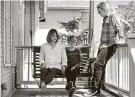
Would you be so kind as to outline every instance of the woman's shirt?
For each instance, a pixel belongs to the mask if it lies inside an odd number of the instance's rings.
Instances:
[[[67,65],[67,58],[65,48],[62,44],[58,43],[56,43],[56,46],[52,49],[50,44],[48,43],[46,43],[42,45],[40,51],[40,55],[39,60],[40,58],[40,64],[45,63],[47,68],[56,68],[61,69],[62,64],[63,65]]]
[[[68,49],[66,49],[66,51],[68,62],[67,60],[68,67],[71,67],[75,66],[75,65],[80,63],[81,61],[81,51],[79,49],[75,48],[73,51],[71,51]]]

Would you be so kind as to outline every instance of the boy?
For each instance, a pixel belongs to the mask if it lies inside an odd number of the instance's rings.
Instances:
[[[65,72],[67,81],[66,90],[69,91],[69,97],[72,97],[73,94],[75,90],[76,85],[75,87],[75,83],[77,76],[77,71],[80,66],[82,61],[81,52],[80,50],[75,47],[76,43],[76,37],[74,36],[69,36],[67,40],[69,45],[70,46],[66,49],[67,59],[67,67]]]

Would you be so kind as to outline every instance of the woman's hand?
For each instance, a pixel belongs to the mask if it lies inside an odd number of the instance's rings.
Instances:
[[[66,65],[62,66],[62,73],[65,74],[66,66],[64,66]]]
[[[41,68],[45,68],[46,67],[45,63],[42,63],[41,66]]]

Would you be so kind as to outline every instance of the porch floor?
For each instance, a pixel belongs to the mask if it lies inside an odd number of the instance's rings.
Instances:
[[[42,89],[34,88],[26,88],[24,89],[17,89],[15,92],[12,96],[13,97],[68,97],[68,92],[64,89],[49,88],[46,92],[41,90]],[[84,97],[82,94],[88,91],[88,89],[76,89],[76,91],[74,93],[73,97]],[[102,90],[101,93],[101,95],[97,97],[116,97],[114,96],[113,96]],[[92,97],[96,97],[98,96],[94,96]]]

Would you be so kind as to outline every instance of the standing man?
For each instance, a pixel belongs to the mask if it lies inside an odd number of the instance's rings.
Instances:
[[[103,17],[102,30],[100,42],[100,45],[98,50],[98,54],[96,59],[94,63],[93,62],[94,68],[94,70],[92,80],[94,83],[94,88],[92,90],[94,93],[93,92],[94,96],[96,92],[96,95],[100,95],[100,93],[101,83],[104,78],[105,74],[105,71],[106,65],[109,59],[115,54],[117,47],[118,44],[121,43],[125,43],[125,39],[123,31],[123,29],[120,19],[117,14],[115,10],[111,8],[107,2],[100,2],[97,6],[97,10],[99,15],[102,17]]]

